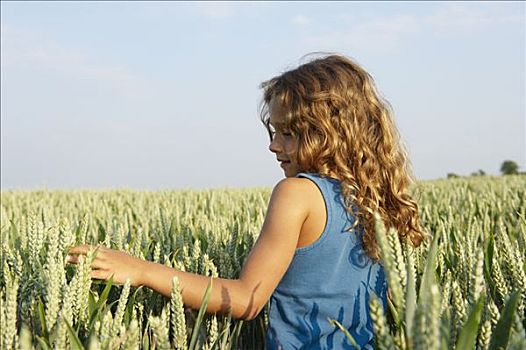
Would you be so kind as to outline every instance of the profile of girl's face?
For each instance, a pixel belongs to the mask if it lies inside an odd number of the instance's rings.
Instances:
[[[269,102],[270,122],[270,127],[272,134],[272,140],[269,146],[269,150],[274,153],[283,170],[286,177],[295,177],[300,171],[299,167],[296,160],[296,152],[298,144],[296,137],[292,136],[289,130],[286,129],[285,124],[285,112],[281,105],[273,98]]]

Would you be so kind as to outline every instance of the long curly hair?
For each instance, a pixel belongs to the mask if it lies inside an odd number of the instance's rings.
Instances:
[[[363,230],[363,243],[366,254],[376,261],[381,260],[374,230],[374,212],[379,213],[386,227],[396,229],[400,239],[407,237],[415,248],[426,237],[420,225],[417,204],[407,191],[411,183],[415,182],[407,152],[401,142],[399,133],[394,122],[392,109],[389,103],[379,95],[372,77],[354,61],[340,54],[326,54],[261,83],[263,98],[260,105],[260,117],[272,140],[270,125],[270,102],[273,97],[285,109],[285,125],[298,142],[296,159],[301,171],[316,173],[324,177],[335,173],[340,182],[346,208],[356,218],[351,230],[360,225]]]

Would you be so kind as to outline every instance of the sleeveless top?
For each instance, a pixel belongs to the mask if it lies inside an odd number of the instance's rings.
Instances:
[[[362,242],[363,231],[357,227],[351,231],[346,230],[353,224],[354,218],[345,209],[339,180],[310,173],[299,173],[296,177],[308,178],[316,184],[324,198],[327,215],[326,226],[319,239],[310,245],[296,249],[294,256],[286,272],[270,298],[268,326],[265,336],[266,350],[317,349],[355,349],[340,329],[328,322],[328,318],[336,320],[348,330],[361,349],[374,349],[374,332],[369,307],[369,298],[373,292],[378,296],[385,310],[387,306],[387,283],[382,265],[374,262],[365,253]]]

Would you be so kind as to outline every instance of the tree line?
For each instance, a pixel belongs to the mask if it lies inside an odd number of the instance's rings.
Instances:
[[[519,167],[517,163],[515,161],[511,160],[506,160],[501,164],[500,171],[502,175],[526,175],[526,172],[519,172]],[[472,172],[470,176],[482,176],[487,175],[485,171],[481,169],[477,170],[479,171],[473,172]],[[461,177],[461,176],[455,173],[448,173],[446,178],[456,178]]]

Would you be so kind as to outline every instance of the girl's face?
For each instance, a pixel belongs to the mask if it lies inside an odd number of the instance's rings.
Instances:
[[[270,151],[276,154],[277,159],[284,171],[286,177],[295,177],[300,171],[299,167],[296,161],[295,153],[297,149],[297,141],[295,137],[291,135],[290,131],[285,128],[284,123],[285,112],[273,97],[269,103],[270,111],[270,127],[273,134],[272,140],[269,146]]]

